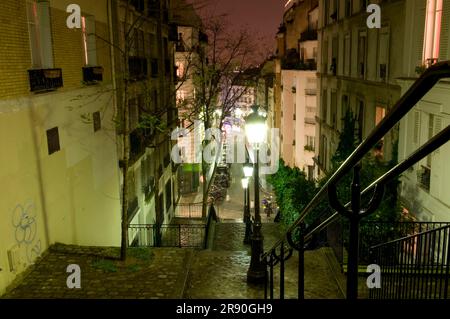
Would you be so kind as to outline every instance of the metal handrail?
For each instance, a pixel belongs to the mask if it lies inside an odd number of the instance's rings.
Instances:
[[[424,158],[430,153],[439,148],[449,140],[450,130],[450,126],[449,126],[436,135],[414,152],[405,160],[395,166],[383,175],[373,182],[365,189],[361,193],[361,195],[365,195],[374,190],[377,185],[385,184],[408,169],[412,165]],[[313,234],[324,229],[339,217],[339,213],[337,211],[319,225],[305,235],[305,240],[310,240]],[[349,207],[352,202],[348,202],[344,207]]]
[[[262,259],[267,260],[276,253],[277,248],[283,245],[286,240],[294,249],[303,249],[305,239],[310,239],[313,234],[323,229],[337,218],[340,213],[351,219],[356,220],[352,225],[353,231],[358,227],[358,219],[374,212],[382,198],[384,185],[395,177],[399,175],[414,164],[450,140],[450,125],[440,132],[417,150],[405,160],[394,167],[367,187],[364,191],[360,192],[358,165],[363,158],[426,94],[441,79],[450,77],[450,60],[436,64],[428,68],[413,84],[394,106],[381,122],[373,129],[369,135],[353,152],[336,171],[303,209],[294,223],[290,226],[281,239],[276,242],[266,253],[262,254]],[[327,194],[332,207],[339,210],[306,235],[301,234],[300,243],[296,245],[291,238],[293,231],[299,228],[304,232],[304,220]],[[348,173],[355,168],[354,185],[352,189],[352,198],[356,196],[354,203],[340,204],[336,196],[336,184]],[[359,197],[375,189],[374,194],[367,210],[361,210]],[[346,208],[351,206],[356,212],[351,216]],[[356,263],[357,255],[352,257],[352,263]],[[355,268],[353,264],[351,275],[354,276]],[[356,298],[356,292],[352,292],[351,298]],[[354,290],[356,286],[354,282],[350,290]],[[299,287],[299,298],[301,296]]]

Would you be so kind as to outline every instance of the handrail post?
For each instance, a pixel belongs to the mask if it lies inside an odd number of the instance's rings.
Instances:
[[[299,255],[298,276],[298,299],[300,300],[304,300],[305,298],[304,292],[305,290],[305,284],[304,280],[305,270],[304,246],[305,224],[301,222],[299,229],[299,238],[298,251]]]
[[[447,299],[448,297],[449,275],[450,277],[450,228],[449,228],[445,230],[448,234],[447,239],[447,245],[446,254],[447,252],[446,261],[446,273],[445,277],[444,294],[444,299]]]
[[[347,276],[347,299],[352,300],[356,300],[358,297],[358,270],[359,236],[359,230],[361,197],[360,173],[361,167],[358,163],[354,168],[354,173],[351,192],[351,203],[352,211],[349,216],[350,228],[349,246]]]
[[[280,300],[282,300],[284,299],[285,279],[285,257],[284,242],[281,243],[280,252]]]

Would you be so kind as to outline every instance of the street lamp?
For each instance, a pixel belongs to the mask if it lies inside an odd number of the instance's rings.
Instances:
[[[250,244],[251,227],[250,208],[250,199],[249,180],[250,178],[253,174],[253,165],[250,163],[245,163],[243,167],[244,175],[246,177],[242,179],[242,185],[244,189],[244,217],[243,219],[246,225],[245,232],[244,240],[244,244]]]
[[[254,166],[254,185],[255,191],[254,198],[255,206],[254,210],[255,214],[255,221],[253,229],[253,233],[251,239],[251,259],[250,266],[247,273],[247,282],[261,283],[265,280],[266,272],[266,268],[260,259],[263,252],[263,236],[261,232],[261,220],[259,202],[259,147],[266,139],[267,130],[266,123],[266,118],[261,110],[256,105],[252,107],[253,112],[248,115],[245,120],[245,131],[248,141],[252,146],[255,151]]]

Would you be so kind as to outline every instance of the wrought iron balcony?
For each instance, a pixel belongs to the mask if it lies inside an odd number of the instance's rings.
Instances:
[[[99,82],[103,81],[103,67],[99,66],[94,66],[96,67],[83,67],[83,81],[88,84]]]
[[[318,39],[318,34],[317,30],[308,30],[306,31],[301,33],[300,40],[301,42],[308,41],[313,41]]]
[[[48,91],[52,91],[58,88],[63,86],[62,69],[58,68],[53,69],[36,69],[28,70],[30,89],[31,92]]]

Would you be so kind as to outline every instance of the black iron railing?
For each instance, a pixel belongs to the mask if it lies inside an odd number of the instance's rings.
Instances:
[[[450,61],[436,64],[427,69],[391,109],[391,110],[379,124],[334,173],[301,212],[298,218],[288,229],[283,237],[269,250],[260,257],[266,262],[269,271],[266,279],[265,296],[273,297],[273,274],[275,265],[280,265],[280,299],[284,299],[284,264],[293,254],[294,249],[298,251],[298,299],[304,299],[305,286],[304,277],[304,259],[305,245],[342,215],[348,223],[348,257],[346,299],[358,299],[358,278],[360,230],[360,221],[374,212],[378,207],[382,199],[385,185],[450,140],[450,126],[448,126],[415,151],[407,158],[392,168],[362,191],[360,183],[360,163],[363,158],[424,96],[439,80],[450,77]],[[329,204],[335,212],[313,229],[305,227],[305,218],[328,196]],[[346,175],[353,171],[353,180],[351,190],[351,202],[344,205],[338,200],[336,186]],[[366,207],[362,207],[362,196],[372,195]]]
[[[199,203],[178,203],[175,210],[175,217],[182,218],[202,218],[202,204],[201,202]]]
[[[55,90],[63,85],[62,69],[58,68],[54,69],[36,69],[28,70],[30,89],[31,92],[48,91]]]
[[[450,225],[442,227],[438,228],[375,246],[371,248],[372,262],[380,267],[381,278],[379,289],[370,289],[369,294],[369,298],[374,299],[448,299],[450,268]]]
[[[83,81],[88,84],[93,83],[99,82],[103,81],[103,67],[99,66],[94,66],[96,67],[84,67],[82,68],[83,76]]]
[[[206,224],[164,224],[160,225],[156,224],[147,224],[145,225],[129,225],[129,236],[136,243],[133,245],[142,247],[146,246],[151,247],[168,247],[191,248],[204,248],[204,244],[206,229]]]
[[[362,221],[360,226],[359,257],[359,265],[368,265],[373,262],[369,253],[371,247],[381,243],[385,243],[396,239],[414,235],[442,227],[446,226],[450,226],[450,222],[426,222],[406,221],[400,222],[366,221]],[[348,236],[346,220],[341,217],[332,224],[327,227],[326,235],[328,244],[333,250],[344,271],[346,270],[347,264]]]

